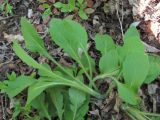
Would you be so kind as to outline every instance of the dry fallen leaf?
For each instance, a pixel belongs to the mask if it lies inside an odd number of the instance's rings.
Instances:
[[[19,34],[17,35],[10,34],[8,35],[7,33],[3,32],[4,38],[10,43],[14,41],[14,40],[18,40],[20,42],[24,41],[24,40],[23,36]]]
[[[87,0],[87,7],[92,8],[94,4],[93,0]]]
[[[148,43],[143,42],[143,43],[145,47],[146,52],[155,53],[156,53],[160,52],[160,50],[154,47],[147,44]]]

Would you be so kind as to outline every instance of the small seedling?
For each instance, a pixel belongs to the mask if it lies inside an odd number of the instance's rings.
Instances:
[[[110,36],[97,34],[95,40],[96,48],[100,51],[102,56],[99,62],[99,66],[100,74],[96,73],[95,68],[95,64],[94,60],[90,57],[88,53],[87,42],[87,34],[84,28],[78,23],[74,21],[65,19],[64,20],[56,19],[52,19],[49,26],[49,31],[53,41],[65,51],[75,62],[71,67],[65,67],[58,63],[47,51],[44,46],[44,42],[38,34],[32,25],[24,18],[21,19],[21,29],[25,40],[26,48],[31,52],[39,53],[40,55],[45,57],[54,63],[57,67],[53,69],[47,64],[41,64],[36,61],[24,51],[22,47],[14,40],[13,49],[17,56],[24,62],[28,65],[38,70],[39,77],[30,76],[22,75],[15,78],[15,74],[11,75],[11,77],[8,77],[15,80],[8,80],[4,83],[0,83],[0,87],[2,91],[8,94],[10,98],[14,97],[26,89],[28,90],[27,100],[26,105],[38,110],[40,118],[46,118],[50,120],[53,118],[57,117],[61,120],[83,120],[89,108],[90,94],[98,99],[105,97],[99,94],[95,82],[98,80],[103,80],[108,77],[113,80],[111,81],[117,86],[118,94],[122,104],[120,108],[126,112],[129,117],[141,120],[146,120],[143,118],[149,118],[149,116],[160,116],[160,115],[142,112],[140,111],[139,106],[142,100],[138,95],[138,91],[142,84],[148,84],[155,80],[156,77],[160,75],[160,57],[155,55],[145,53],[144,46],[140,39],[139,33],[135,27],[131,26],[125,34],[124,37],[124,45],[120,46],[115,44]],[[93,72],[99,75],[94,76]],[[84,84],[86,80],[89,84]]]
[[[13,14],[13,7],[9,2],[8,0],[2,0],[2,3],[0,3],[0,10],[3,14],[4,12],[4,15],[8,16],[9,14]]]
[[[52,15],[51,7],[53,6],[46,3],[44,3],[40,6],[44,9],[44,12],[42,14],[42,18],[44,19],[50,16],[51,15]]]
[[[85,10],[87,7],[87,2],[84,0],[76,0],[78,1],[74,0],[69,0],[68,3],[69,4],[64,4],[60,2],[55,3],[54,5],[55,7],[60,9],[62,13],[63,12],[71,12],[75,10],[79,11],[78,12],[78,15],[83,19],[88,19],[88,17],[85,11]]]

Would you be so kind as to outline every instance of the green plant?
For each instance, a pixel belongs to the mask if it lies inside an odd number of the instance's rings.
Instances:
[[[46,2],[46,1],[37,0],[40,4],[41,7],[39,8],[45,11],[42,12],[42,18],[44,19],[50,16],[51,14],[52,16],[52,8],[51,10],[52,7],[53,6],[47,3]]]
[[[13,10],[12,12],[13,8],[13,6],[7,1],[9,0],[2,0],[2,3],[0,3],[0,11],[3,12],[4,12],[4,14],[8,16],[9,14],[13,14]]]
[[[85,11],[85,10],[87,7],[87,2],[84,0],[76,0],[78,1],[74,0],[69,0],[68,3],[69,4],[64,4],[60,2],[56,2],[54,5],[55,7],[60,9],[62,13],[63,12],[71,12],[75,10],[78,10],[78,15],[83,19],[88,19],[88,17]]]
[[[45,3],[42,5],[45,10],[42,15],[43,20],[44,19],[51,15],[52,14],[51,10],[51,6]]]
[[[160,57],[155,55],[144,53],[144,46],[141,41],[138,32],[135,27],[131,26],[128,30],[124,36],[124,45],[120,46],[115,44],[110,36],[97,34],[95,40],[96,48],[100,51],[102,56],[99,63],[100,74],[96,73],[94,60],[88,55],[87,42],[87,34],[85,30],[81,25],[76,22],[70,20],[64,19],[65,20],[55,19],[51,20],[50,25],[49,31],[54,42],[62,48],[75,62],[71,67],[65,67],[58,63],[47,51],[44,46],[44,43],[31,24],[24,18],[21,19],[21,27],[24,38],[25,39],[26,47],[29,51],[37,53],[47,58],[58,66],[54,70],[47,64],[40,64],[36,61],[24,51],[20,45],[15,41],[13,44],[13,49],[17,56],[24,62],[28,65],[38,70],[39,77],[22,75],[17,78],[14,73],[11,75],[7,81],[0,83],[0,87],[2,91],[8,94],[11,98],[17,95],[27,88],[28,92],[26,107],[30,106],[38,110],[41,118],[45,117],[50,120],[57,116],[61,120],[82,120],[88,111],[89,108],[90,96],[91,95],[99,99],[105,96],[100,95],[95,84],[96,80],[104,80],[104,78],[108,77],[112,79],[113,86],[109,86],[111,90],[114,85],[117,85],[118,94],[122,101],[121,109],[123,110],[132,118],[140,119],[143,118],[149,119],[148,115],[149,116],[160,116],[156,114],[146,113],[140,111],[138,105],[140,105],[141,101],[140,97],[138,95],[138,91],[142,84],[146,83],[148,84],[154,80],[160,73]],[[84,84],[85,81],[89,81],[88,85]],[[99,75],[94,76],[93,72]]]

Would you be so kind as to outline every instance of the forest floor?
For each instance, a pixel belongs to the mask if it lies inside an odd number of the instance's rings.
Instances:
[[[67,13],[63,13],[58,10],[52,6],[51,9],[52,14],[42,20],[42,14],[44,11],[41,7],[44,1],[50,5],[54,4],[57,0],[40,0],[41,2],[34,0],[10,0],[10,3],[13,7],[13,14],[6,16],[4,12],[0,12],[0,80],[6,80],[6,73],[11,73],[11,71],[15,71],[18,74],[30,74],[36,71],[34,69],[30,68],[26,65],[19,59],[16,56],[12,49],[12,42],[17,38],[23,45],[24,41],[21,34],[20,25],[20,21],[21,17],[26,16],[32,23],[44,39],[49,52],[53,54],[62,64],[66,65],[70,64],[68,58],[64,57],[63,54],[59,48],[51,42],[50,37],[47,32],[48,28],[48,24],[51,18],[60,18],[73,17],[73,19],[81,23],[86,29],[88,34],[90,47],[89,50],[90,55],[97,60],[100,56],[99,52],[94,49],[94,44],[93,40],[96,33],[108,34],[114,39],[115,43],[119,44],[123,44],[122,35],[128,28],[132,24],[136,24],[142,39],[146,47],[146,52],[151,52],[156,54],[160,54],[160,0],[96,0],[87,0],[87,7],[93,9],[92,13],[88,15],[88,20],[83,20],[78,16],[76,12]],[[103,100],[94,100],[93,98],[94,103],[90,105],[90,110],[88,114],[95,120],[111,120],[111,114],[115,114],[118,118],[124,120],[128,118],[123,115],[123,113],[119,112],[116,107],[117,102],[116,97],[116,92],[112,91],[109,96],[109,97]],[[149,85],[144,85],[139,92],[141,97],[144,101],[144,105],[149,112],[153,112],[160,113],[160,77],[156,81]],[[5,94],[0,94],[0,120],[5,119],[5,116],[10,116],[12,113],[12,108],[9,100],[7,99]],[[104,92],[108,89],[109,83],[105,81],[100,87],[100,91]],[[48,61],[46,59],[34,54],[32,56],[40,62]]]

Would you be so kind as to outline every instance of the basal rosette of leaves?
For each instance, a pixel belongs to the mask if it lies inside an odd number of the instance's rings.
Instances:
[[[97,76],[93,76],[93,73],[96,73],[94,60],[89,56],[87,47],[87,43],[88,39],[86,31],[80,24],[74,21],[66,19],[63,20],[55,18],[51,20],[49,27],[49,32],[51,36],[53,41],[69,55],[75,62],[72,67],[64,67],[59,63],[49,54],[44,45],[44,42],[31,24],[27,20],[26,18],[21,18],[21,28],[25,41],[26,48],[31,52],[37,53],[47,58],[57,66],[55,69],[51,68],[48,64],[40,64],[25,52],[21,46],[15,41],[13,44],[13,49],[16,54],[23,62],[32,67],[38,70],[39,77],[22,75],[18,76],[17,78],[15,74],[8,75],[8,80],[0,83],[0,88],[2,93],[7,93],[10,98],[13,98],[26,89],[28,90],[27,100],[25,108],[29,106],[38,110],[40,118],[46,118],[50,120],[57,117],[61,120],[83,120],[89,109],[90,96],[98,97],[96,98],[100,100],[103,96],[98,91],[95,82],[98,80],[102,80],[107,77],[111,78],[117,87],[119,98],[123,101],[122,105],[122,109],[127,111],[128,115],[136,119],[148,117],[146,115],[160,116],[155,114],[149,114],[145,115],[140,112],[135,110],[141,104],[141,100],[138,95],[138,91],[142,84],[148,84],[155,80],[160,74],[160,57],[156,55],[150,54],[145,53],[145,49],[143,43],[141,42],[139,34],[136,28],[132,26],[128,29],[124,36],[124,45],[120,46],[115,44],[110,36],[97,34],[95,37],[95,41],[96,49],[100,51],[102,55],[99,62],[99,68],[100,72]],[[84,75],[88,78],[89,84],[84,84]],[[135,117],[138,113],[139,118]]]

